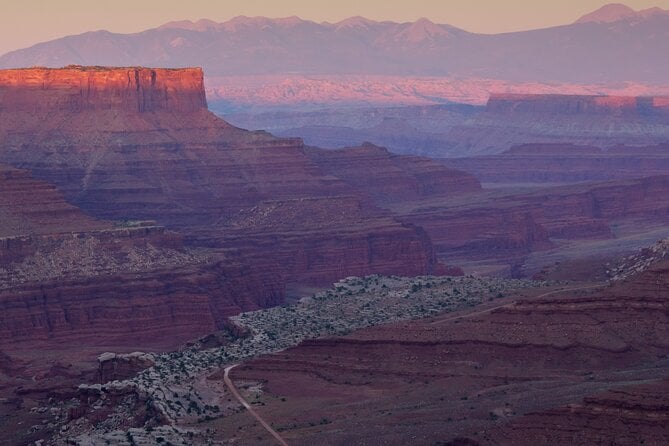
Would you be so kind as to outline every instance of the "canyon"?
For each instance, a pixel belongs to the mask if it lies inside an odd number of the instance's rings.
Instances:
[[[360,330],[348,335],[305,342],[296,347],[249,361],[234,370],[233,379],[246,384],[260,383],[258,412],[278,426],[284,438],[294,444],[362,442],[493,445],[614,441],[621,444],[638,444],[640,439],[653,445],[666,441],[667,404],[661,393],[666,386],[668,349],[662,337],[667,328],[667,259],[659,256],[623,280],[609,286],[583,284],[527,294],[476,309]],[[240,441],[258,433],[250,427],[239,434]]]
[[[449,135],[454,144],[442,156],[455,157],[497,154],[517,145],[533,143],[552,143],[573,144],[606,148],[622,145],[644,146],[667,142],[667,124],[669,120],[669,97],[637,97],[621,96],[539,95],[497,94],[491,96],[484,111],[462,126],[456,126],[450,130]]]
[[[178,442],[232,439],[250,443],[263,436],[223,386],[222,369],[244,360],[231,374],[246,396],[292,444],[360,442],[462,444],[534,444],[549,434],[570,441],[553,426],[564,422],[587,442],[621,413],[649,441],[664,438],[665,403],[651,394],[666,387],[666,249],[654,247],[614,268],[620,257],[669,234],[669,178],[665,164],[669,101],[661,96],[494,95],[484,108],[448,104],[337,112],[329,120],[377,120],[377,131],[391,138],[409,135],[404,145],[447,124],[443,139],[468,146],[443,146],[437,160],[358,141],[344,148],[320,149],[299,138],[240,129],[210,112],[201,68],[71,67],[0,70],[0,423],[13,434],[0,445],[51,439],[57,444],[98,444],[105,439],[125,446],[127,438]],[[306,126],[319,120],[310,110],[298,116]],[[626,438],[613,428],[607,438]]]
[[[0,161],[12,167],[3,168],[6,205],[1,208],[8,231],[3,258],[13,265],[3,273],[11,287],[3,292],[10,339],[43,340],[53,336],[81,336],[130,310],[164,298],[167,306],[132,314],[147,321],[127,333],[137,339],[148,339],[161,330],[182,331],[181,341],[219,328],[226,317],[240,311],[277,304],[348,275],[453,273],[491,270],[517,277],[529,255],[561,247],[564,240],[617,240],[615,227],[635,220],[638,235],[667,221],[667,177],[520,191],[482,189],[477,177],[426,158],[395,154],[371,144],[337,150],[309,148],[296,138],[277,138],[265,132],[241,130],[216,117],[207,108],[202,70],[196,68],[177,70],[133,68],[69,67],[55,70],[38,68],[0,71]],[[104,310],[80,310],[100,299],[111,303],[120,276],[128,294],[143,297],[136,302],[120,301]],[[51,300],[50,295],[71,298],[50,309],[22,308],[22,302]],[[81,269],[66,263],[41,276],[59,257],[83,259]],[[505,113],[507,108],[518,109],[516,102],[490,101],[488,111]],[[51,314],[28,328],[19,327],[30,314]],[[648,103],[623,101],[620,110],[648,108]],[[617,100],[601,100],[605,116]],[[109,336],[122,341],[123,335],[108,326]],[[650,102],[663,117],[663,101]],[[190,311],[176,303],[188,295]],[[45,192],[31,194],[30,201],[22,199],[28,189]],[[536,107],[552,109],[541,96]],[[179,330],[174,314],[183,317]],[[558,101],[556,107],[564,113],[564,103]],[[241,278],[254,277],[252,286]],[[131,277],[143,270],[140,281]]]
[[[201,69],[174,70],[133,68],[69,67],[55,70],[44,68],[0,71],[0,160],[7,165],[1,169],[2,257],[2,349],[13,355],[30,345],[77,345],[84,356],[99,348],[172,348],[187,340],[220,329],[227,317],[240,312],[279,304],[310,289],[350,275],[391,274],[462,273],[438,262],[431,240],[424,230],[374,203],[434,196],[447,196],[481,188],[476,178],[427,159],[395,155],[371,145],[338,155],[305,147],[300,140],[276,138],[265,132],[249,132],[232,126],[208,112]],[[369,176],[349,171],[354,164],[379,167]]]
[[[7,70],[1,73],[0,90],[7,101],[0,112],[3,119],[1,161],[31,171],[34,176],[57,186],[69,201],[97,218],[120,221],[152,219],[172,229],[185,231],[187,240],[195,246],[226,250],[241,248],[240,257],[266,258],[260,264],[285,276],[286,281],[308,280],[323,283],[351,273],[398,272],[405,266],[416,272],[427,272],[436,267],[429,242],[419,230],[370,205],[364,193],[323,172],[307,155],[300,139],[278,139],[265,132],[250,132],[233,127],[207,111],[202,70],[109,69],[74,67],[62,69]],[[342,208],[357,209],[339,238],[352,241],[343,251],[330,242],[331,231],[342,216]],[[283,207],[299,211],[304,219],[290,220],[291,227],[280,227],[281,214],[275,211]],[[252,213],[275,212],[273,228],[263,225]],[[277,248],[275,257],[267,256],[263,246],[269,243],[291,248],[290,254]],[[288,257],[305,259],[293,267],[283,261]],[[51,79],[42,87],[34,87],[34,79]],[[392,247],[384,254],[371,252],[386,244]],[[19,110],[5,111],[15,100]],[[412,260],[403,264],[399,252]],[[49,114],[55,106],[59,115]]]
[[[348,107],[335,101],[311,110],[300,110],[297,105],[284,101],[280,103],[284,111],[268,111],[257,105],[247,111],[220,111],[229,121],[247,128],[264,128],[284,137],[302,136],[306,144],[327,148],[354,146],[369,142],[384,146],[393,152],[448,159],[455,167],[462,157],[475,159],[462,165],[464,169],[477,169],[476,161],[484,155],[494,164],[497,159],[512,171],[518,167],[496,155],[513,155],[519,161],[520,150],[528,150],[526,146],[542,147],[542,153],[547,154],[550,146],[554,148],[557,162],[562,148],[569,151],[563,155],[576,155],[570,146],[586,146],[588,151],[598,147],[606,156],[612,149],[617,156],[622,146],[627,146],[633,156],[633,148],[666,144],[669,139],[669,96],[628,94],[603,89],[579,92],[562,85],[553,90],[534,85],[515,86],[516,90],[527,89],[521,94],[504,85],[489,85],[480,92],[486,96],[482,104],[465,104],[467,98],[454,98],[458,103],[372,107],[361,105]],[[457,80],[443,84],[460,92],[467,91]],[[423,94],[431,98],[441,96],[437,89]],[[527,162],[540,167],[532,157]],[[572,166],[579,169],[578,162]]]

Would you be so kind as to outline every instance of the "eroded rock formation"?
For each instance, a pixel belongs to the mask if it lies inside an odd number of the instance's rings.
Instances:
[[[201,69],[155,70],[140,68],[97,68],[73,67],[59,70],[8,70],[0,72],[0,123],[0,160],[31,170],[34,175],[55,184],[70,201],[96,217],[112,220],[155,219],[158,223],[187,232],[188,240],[200,246],[219,249],[239,248],[242,257],[261,259],[261,265],[285,275],[285,280],[324,283],[352,274],[412,272],[425,273],[434,271],[436,265],[430,242],[419,230],[379,211],[360,190],[325,172],[308,156],[300,139],[278,139],[264,132],[250,132],[233,127],[206,110]],[[294,200],[301,200],[306,220],[294,221],[288,231],[258,226],[256,220],[238,224],[258,208],[270,206],[278,224],[289,219],[281,210],[294,208]],[[355,216],[335,228],[334,221],[341,221],[340,207],[344,201],[359,209]],[[307,221],[311,211],[330,224],[310,227]],[[285,259],[297,259],[288,267]],[[287,203],[278,207],[272,203]]]

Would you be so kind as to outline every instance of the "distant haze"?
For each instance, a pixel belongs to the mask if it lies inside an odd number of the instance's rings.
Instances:
[[[0,54],[63,36],[101,29],[122,33],[137,32],[158,26],[168,21],[205,18],[217,21],[224,21],[239,15],[275,17],[299,16],[305,19],[332,22],[359,15],[375,20],[412,21],[425,16],[436,23],[449,24],[472,32],[495,33],[539,28],[570,23],[582,15],[610,2],[603,0],[340,0],[333,2],[322,0],[188,0],[116,0],[112,2],[99,2],[87,0],[62,0],[58,1],[22,0],[5,2],[0,20]],[[669,0],[629,0],[624,3],[637,10],[656,6],[669,8]]]

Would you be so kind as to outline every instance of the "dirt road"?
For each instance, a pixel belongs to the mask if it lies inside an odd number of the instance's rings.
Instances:
[[[232,394],[247,410],[281,445],[288,446],[287,442],[259,415],[241,395],[228,375],[232,369],[239,365],[235,364],[224,369],[224,381]]]

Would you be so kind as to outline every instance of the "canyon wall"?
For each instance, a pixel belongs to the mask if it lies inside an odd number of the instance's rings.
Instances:
[[[482,155],[498,154],[516,145],[531,143],[541,143],[591,145],[607,148],[623,144],[638,146],[659,144],[669,142],[669,110],[667,97],[640,97],[608,96],[503,94],[491,96],[484,111],[463,125],[455,126],[448,131],[448,139],[453,143],[440,154],[433,152],[432,156],[451,157],[464,157]]]
[[[451,197],[464,193],[480,191],[482,186],[475,177],[463,171],[447,169],[430,159],[412,156],[401,156],[390,153],[387,149],[367,143],[359,147],[336,150],[310,150],[309,155],[323,171],[340,179],[371,196],[377,203],[418,200],[434,196]]]
[[[281,272],[267,268],[260,269],[235,259],[233,253],[186,249],[181,235],[150,222],[128,222],[117,224],[92,218],[65,201],[63,195],[51,185],[33,178],[26,171],[0,166],[0,177],[0,302],[0,349],[12,352],[39,345],[49,347],[108,345],[124,349],[139,345],[149,348],[173,348],[186,340],[219,329],[227,316],[280,303],[285,295]]]
[[[615,238],[614,224],[633,220],[638,232],[643,232],[645,225],[651,226],[664,225],[669,219],[669,176],[664,175],[634,180],[623,180],[543,188],[538,190],[510,192],[502,190],[473,193],[451,200],[445,200],[438,197],[415,202],[410,204],[396,203],[388,206],[391,210],[400,215],[403,220],[424,228],[434,244],[439,258],[448,262],[456,262],[465,260],[502,259],[514,263],[530,252],[551,248],[553,239],[586,240]]]

